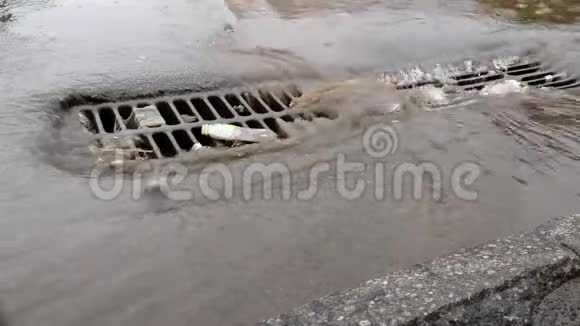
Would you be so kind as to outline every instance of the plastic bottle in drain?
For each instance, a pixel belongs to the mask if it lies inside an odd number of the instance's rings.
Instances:
[[[202,134],[219,140],[234,141],[240,141],[256,143],[270,141],[276,139],[277,135],[273,132],[267,129],[257,129],[240,127],[229,124],[206,124],[202,126]]]

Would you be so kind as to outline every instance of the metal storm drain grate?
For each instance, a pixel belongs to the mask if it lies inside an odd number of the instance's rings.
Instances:
[[[495,62],[493,64],[483,65],[477,68],[470,67],[467,72],[458,72],[447,74],[451,77],[441,78],[433,78],[432,74],[428,74],[423,78],[418,78],[418,80],[409,81],[404,79],[394,78],[397,83],[399,89],[406,89],[429,85],[440,87],[447,85],[452,86],[456,86],[465,91],[481,90],[487,85],[491,83],[509,79],[519,81],[529,86],[540,87],[548,87],[562,89],[574,88],[580,86],[580,78],[577,76],[569,76],[569,74],[541,62],[533,60],[526,60],[512,59],[510,63],[506,64]],[[385,75],[385,79],[394,79]]]
[[[457,82],[457,85],[462,87],[466,90],[477,90],[481,89],[490,82],[509,78],[517,80],[530,86],[541,87],[549,87],[561,89],[566,89],[580,86],[579,80],[575,77],[570,77],[564,72],[557,72],[539,62],[531,62],[529,63],[515,64],[497,70],[478,73],[465,74],[454,77]]]
[[[235,89],[228,92],[199,93],[142,100],[137,100],[78,107],[79,119],[86,130],[94,134],[96,139],[91,150],[103,156],[110,152],[118,153],[121,148],[129,159],[157,159],[174,157],[184,152],[189,152],[205,146],[212,147],[222,145],[236,146],[235,142],[230,142],[213,138],[205,134],[202,129],[210,125],[220,124],[266,131],[280,138],[286,137],[277,121],[293,122],[296,116],[289,112],[292,101],[303,94],[296,85],[270,86],[270,87]]]

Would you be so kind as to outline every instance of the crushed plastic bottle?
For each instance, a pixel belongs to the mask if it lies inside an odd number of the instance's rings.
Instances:
[[[148,127],[159,127],[166,124],[166,122],[159,112],[155,106],[147,106],[140,108],[135,108],[131,115],[126,122],[128,128],[132,129],[136,129]]]
[[[265,129],[244,128],[229,124],[206,124],[202,126],[202,135],[209,136],[215,139],[229,141],[239,141],[255,143],[270,141],[277,139],[277,135],[272,131]]]

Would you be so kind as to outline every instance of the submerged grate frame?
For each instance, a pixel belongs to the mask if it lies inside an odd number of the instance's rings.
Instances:
[[[95,128],[87,131],[93,134],[94,140],[99,141],[115,138],[138,137],[152,153],[154,159],[171,158],[186,152],[191,152],[195,145],[214,146],[221,142],[202,135],[200,130],[204,124],[232,124],[248,128],[270,129],[282,138],[286,137],[279,125],[279,121],[293,121],[299,113],[291,110],[292,102],[302,95],[302,90],[294,83],[278,85],[269,84],[253,86],[244,86],[222,91],[200,92],[169,96],[104,103],[95,105],[83,105],[75,108],[76,112],[83,114]],[[163,126],[137,129],[127,125],[125,121],[137,107],[154,106],[166,122]]]

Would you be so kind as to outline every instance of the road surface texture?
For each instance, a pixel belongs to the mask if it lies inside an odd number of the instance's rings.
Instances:
[[[578,236],[580,229],[580,215],[558,218],[528,234],[514,235],[427,262],[384,277],[368,281],[361,287],[324,297],[289,313],[266,321],[262,325],[473,325],[578,325],[578,276],[580,272],[580,240]]]
[[[253,147],[241,157],[224,155],[221,160],[237,181],[252,164],[281,163],[292,172],[290,199],[281,198],[275,184],[273,198],[267,199],[258,191],[246,199],[238,183],[232,197],[215,201],[198,195],[187,201],[171,200],[152,192],[133,201],[129,185],[115,200],[100,200],[89,179],[94,161],[74,119],[57,104],[72,93],[115,98],[277,79],[315,80],[320,83],[372,76],[383,71],[411,70],[415,65],[454,62],[471,58],[516,56],[531,49],[546,60],[560,64],[571,73],[579,72],[578,6],[575,1],[545,1],[544,5],[505,5],[497,1],[317,1],[115,0],[0,0],[0,176],[3,183],[0,195],[0,325],[28,326],[47,325],[247,325],[328,294],[436,257],[515,233],[530,231],[554,216],[570,216],[579,212],[580,192],[578,90],[536,92],[496,97],[473,96],[461,105],[440,110],[408,110],[395,115],[370,116],[353,114],[345,123],[320,126],[295,144],[268,150]],[[387,170],[387,179],[400,164],[429,162],[438,167],[445,185],[436,200],[427,192],[416,200],[407,186],[403,198],[393,198],[393,183],[375,175],[377,165]],[[363,142],[366,129],[383,122],[396,129],[399,148],[388,156],[370,155]],[[333,104],[348,112],[362,112],[399,99],[388,93],[351,100],[366,92],[348,88]],[[480,176],[466,188],[477,193],[477,199],[463,200],[449,186],[454,168],[470,161],[480,168]],[[301,200],[296,193],[311,186],[310,167],[322,162],[333,168],[318,177],[314,195]],[[349,162],[361,163],[365,168],[343,178],[334,171],[341,155]],[[344,182],[352,190],[357,180],[364,183],[365,191],[352,200],[337,186]],[[200,169],[192,169],[182,186],[193,189]],[[375,197],[382,183],[386,196]],[[429,189],[429,180],[415,189]]]

